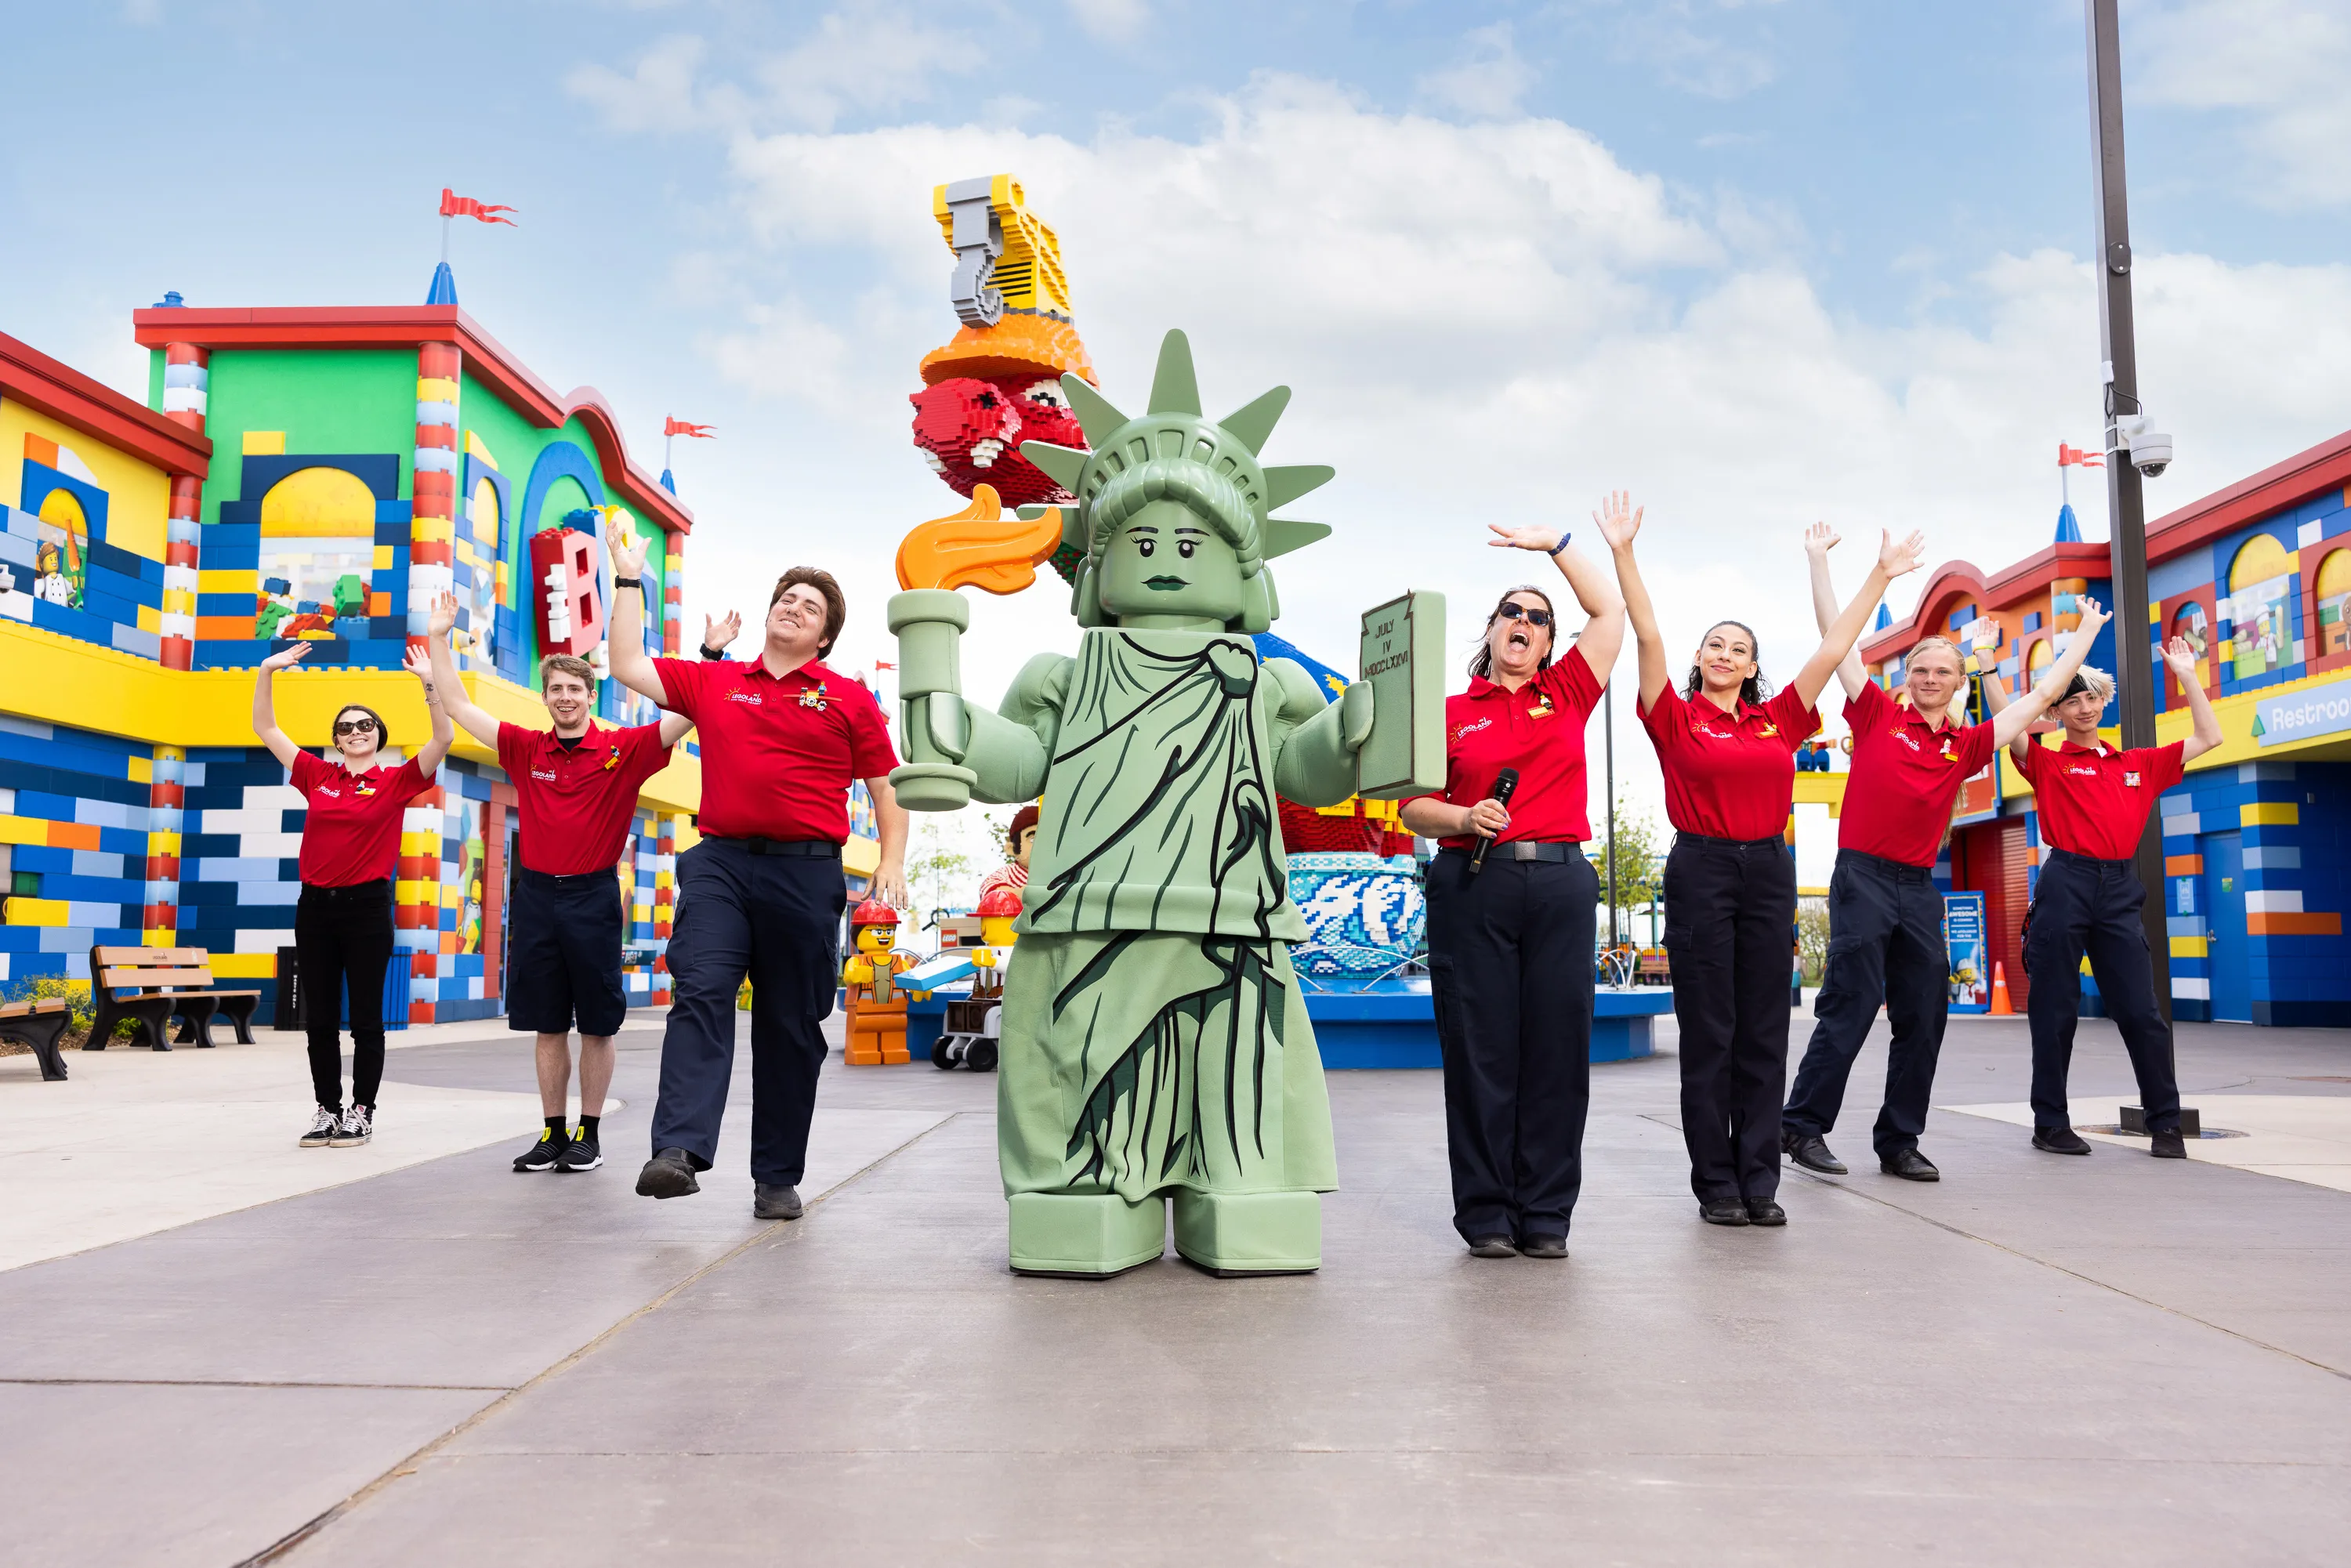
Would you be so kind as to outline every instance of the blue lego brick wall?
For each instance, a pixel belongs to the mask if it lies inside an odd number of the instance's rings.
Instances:
[[[0,922],[0,992],[14,995],[37,977],[89,979],[89,951],[94,944],[137,946],[141,941],[147,892],[150,746],[0,715],[0,894],[6,896],[5,922]]]
[[[106,542],[104,505],[89,507],[85,497],[105,495],[78,482],[71,487],[85,498],[90,537],[71,541],[70,549],[81,557],[79,581],[61,568],[69,550],[66,530],[29,511],[0,507],[0,615],[63,635],[152,660],[161,658],[161,633],[140,626],[142,609],[152,623],[161,613],[163,564]],[[26,459],[27,469],[41,467]]]

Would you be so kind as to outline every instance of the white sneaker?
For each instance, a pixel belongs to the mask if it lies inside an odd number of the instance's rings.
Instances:
[[[344,1114],[331,1139],[332,1146],[346,1147],[364,1145],[371,1140],[372,1132],[371,1113],[366,1107],[354,1104]]]
[[[338,1113],[321,1105],[317,1107],[310,1128],[299,1138],[299,1147],[313,1148],[328,1146],[340,1130],[341,1119]]]

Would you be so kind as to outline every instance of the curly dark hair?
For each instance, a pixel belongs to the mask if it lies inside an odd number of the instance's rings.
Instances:
[[[1757,671],[1743,681],[1740,690],[1740,702],[1760,707],[1771,695],[1771,685],[1761,676],[1760,641],[1750,627],[1734,620],[1724,620],[1710,625],[1706,635],[1709,636],[1725,627],[1734,627],[1746,637],[1750,646],[1750,657],[1758,665]],[[1702,688],[1702,674],[1694,662],[1687,673],[1683,692],[1685,699],[1698,697]]]

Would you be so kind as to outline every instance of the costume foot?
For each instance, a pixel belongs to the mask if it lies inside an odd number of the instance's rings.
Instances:
[[[1751,1222],[1744,1203],[1740,1197],[1708,1199],[1699,1204],[1699,1216],[1707,1224],[1729,1227],[1744,1227]]]
[[[803,1205],[795,1186],[788,1184],[755,1183],[754,1218],[765,1220],[794,1220],[803,1216]]]
[[[1516,1257],[1517,1249],[1510,1236],[1502,1234],[1481,1236],[1468,1241],[1468,1250],[1472,1256],[1484,1259],[1503,1259]]]
[[[2174,1129],[2151,1134],[2150,1155],[2157,1158],[2187,1159],[2184,1136],[2180,1131]]]
[[[1842,1176],[1848,1174],[1848,1167],[1830,1151],[1823,1137],[1817,1134],[1783,1133],[1782,1150],[1801,1167],[1822,1174]]]
[[[1786,1223],[1786,1215],[1783,1207],[1771,1198],[1749,1197],[1744,1200],[1749,1223],[1753,1226],[1765,1227],[1783,1227]]]
[[[690,1156],[683,1148],[663,1149],[645,1165],[638,1179],[635,1189],[638,1195],[657,1198],[669,1198],[698,1193],[698,1182]]]
[[[1886,1174],[1917,1182],[1939,1182],[1939,1169],[1914,1147],[1881,1157],[1881,1170]]]
[[[2035,1127],[2031,1143],[2035,1149],[2054,1154],[2086,1156],[2092,1153],[2092,1147],[2069,1126]]]
[[[1195,1265],[1220,1276],[1311,1272],[1320,1268],[1321,1218],[1320,1195],[1312,1192],[1202,1193],[1179,1188],[1171,1195],[1175,1246],[1179,1253]]]
[[[1129,1204],[1113,1194],[1018,1193],[1008,1198],[1010,1263],[1014,1271],[1025,1274],[1092,1279],[1107,1278],[1157,1259],[1165,1252],[1167,1225],[1165,1200],[1155,1194],[1138,1204]]]
[[[1546,1260],[1563,1260],[1569,1256],[1566,1239],[1563,1236],[1544,1236],[1525,1237],[1516,1244],[1516,1250],[1526,1258]]]

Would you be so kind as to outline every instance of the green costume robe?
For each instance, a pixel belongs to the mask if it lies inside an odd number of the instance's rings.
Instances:
[[[1051,758],[1014,963],[1007,969],[999,1087],[1001,1169],[1008,1192],[1113,1193],[1130,1203],[1177,1186],[1218,1192],[1327,1191],[1336,1187],[1335,1161],[1322,1069],[1287,948],[1307,933],[1289,894],[1274,790],[1275,763],[1289,733],[1324,706],[1306,672],[1290,664],[1263,664],[1245,635],[1110,628],[1086,631],[1078,658],[1042,656],[1026,668],[1000,711],[1039,735]]]

